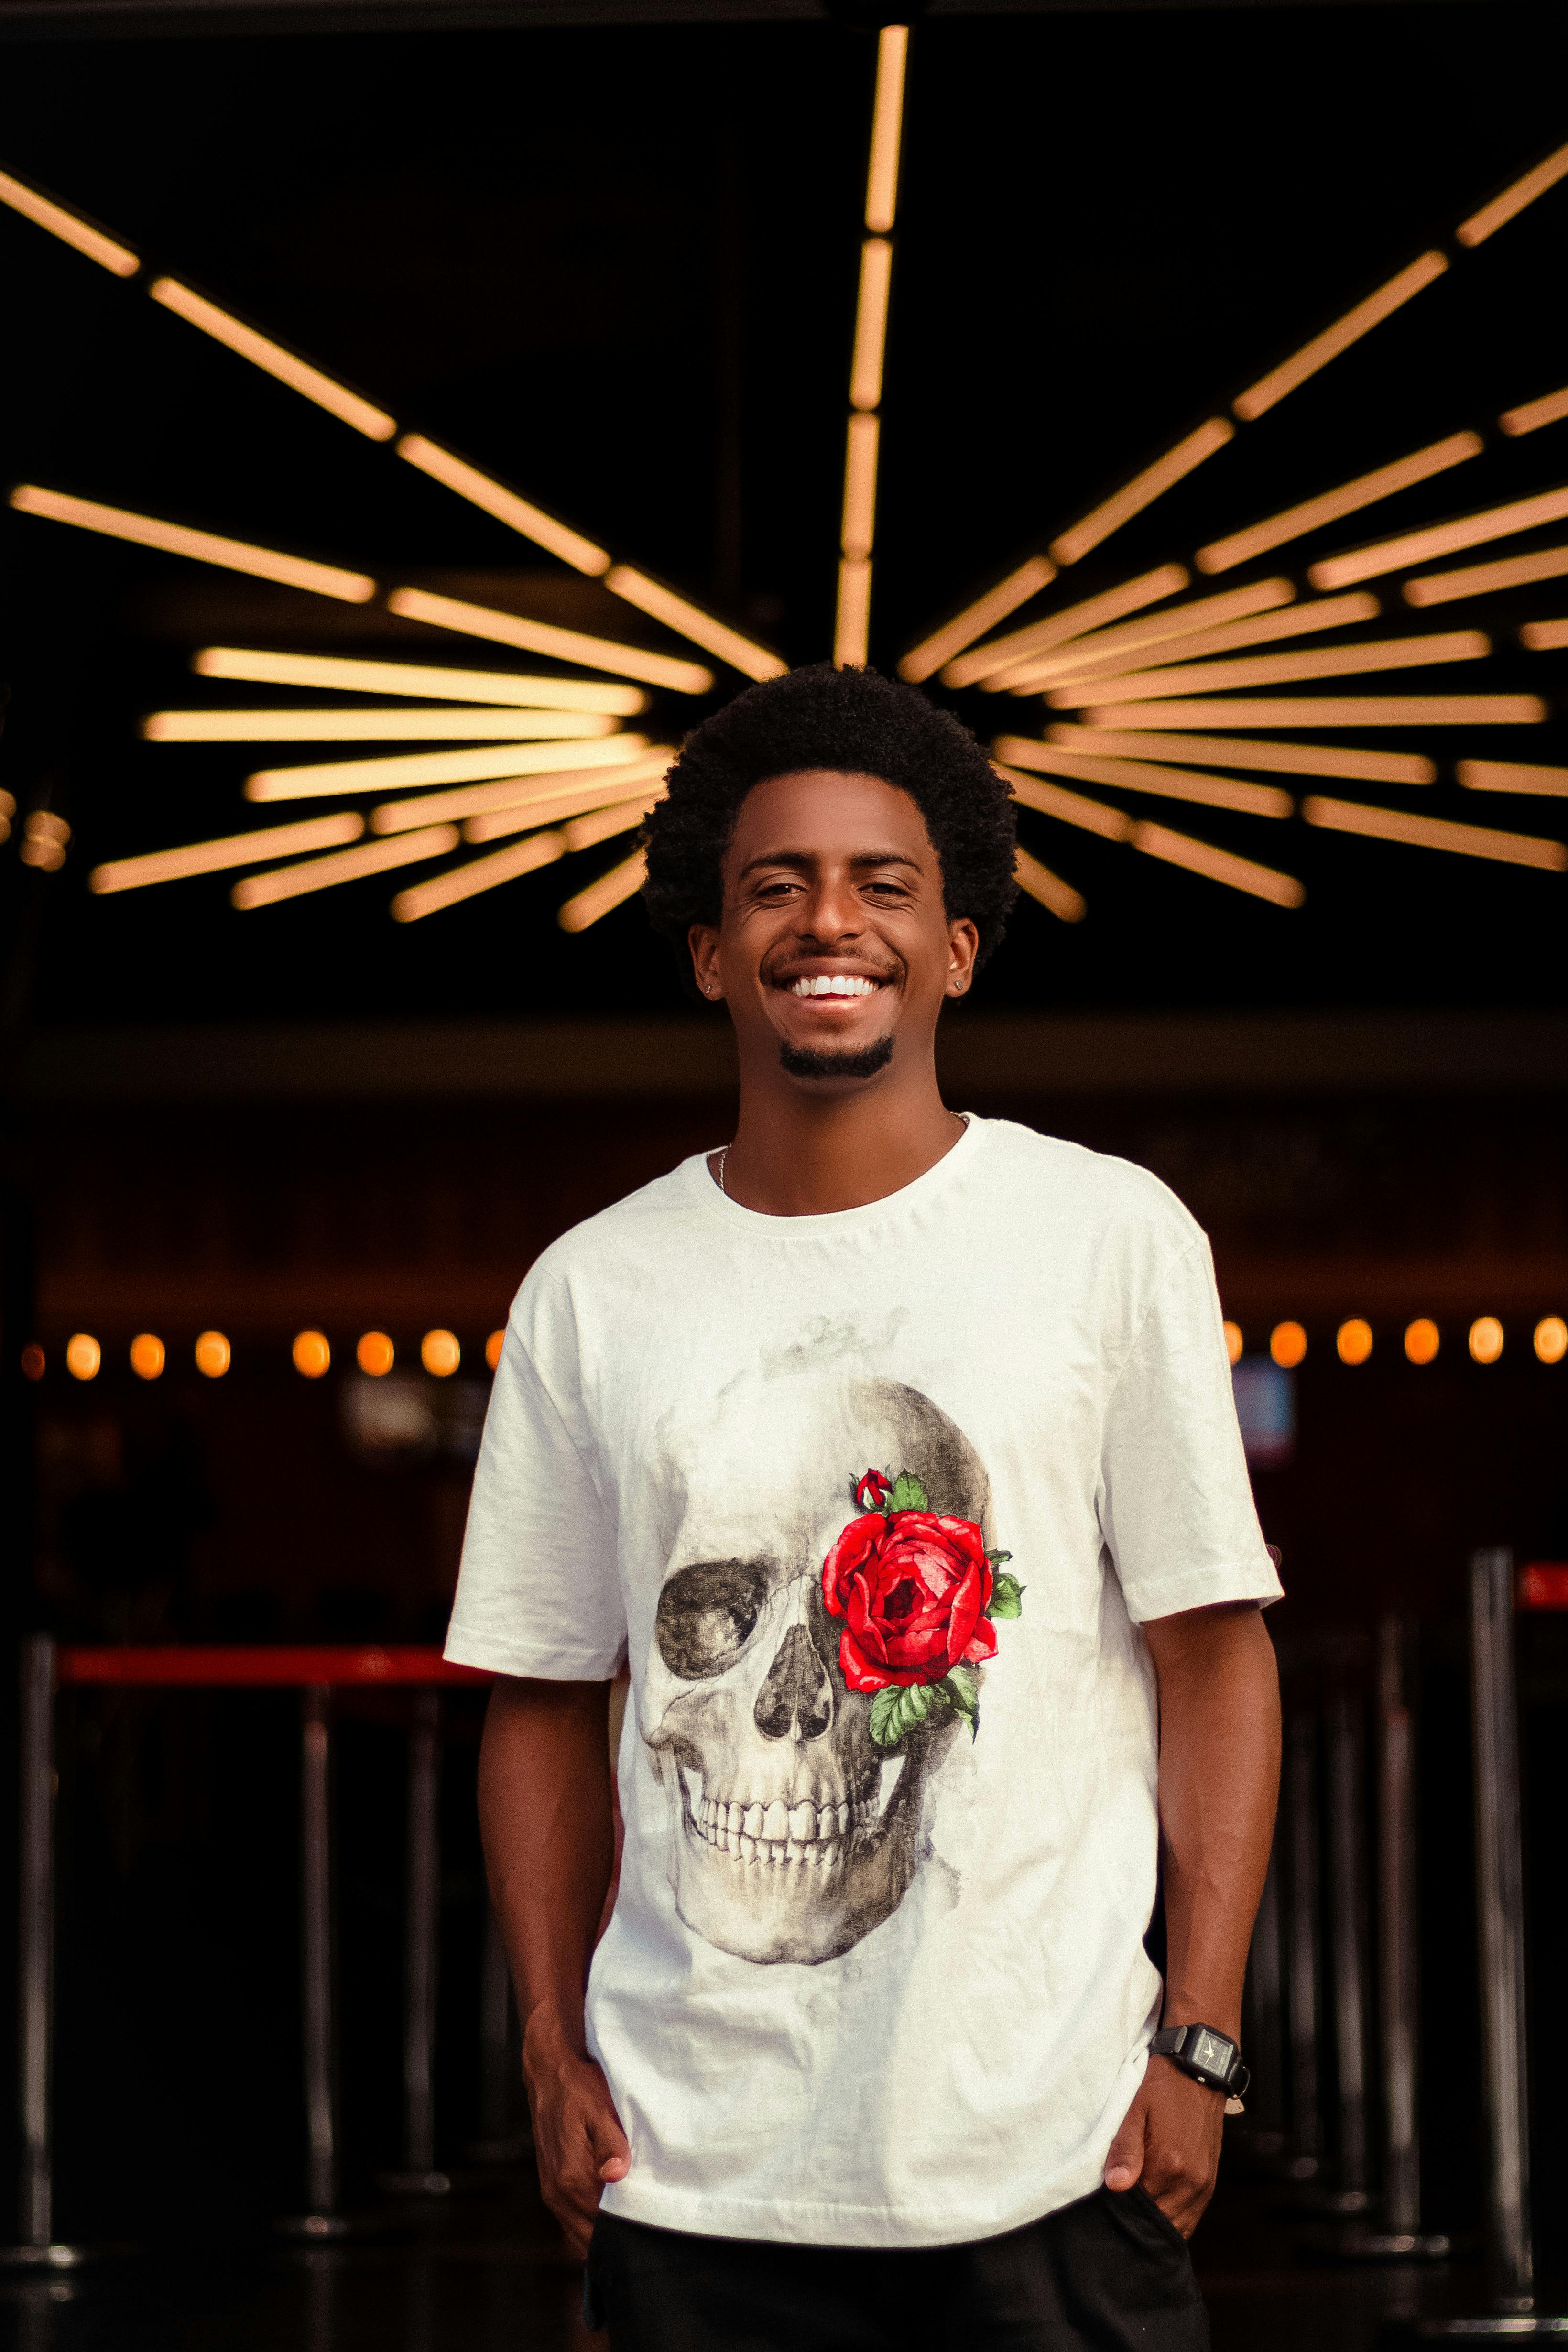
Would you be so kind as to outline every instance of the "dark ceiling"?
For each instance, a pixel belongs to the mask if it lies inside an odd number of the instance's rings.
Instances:
[[[0,89],[0,166],[37,182],[611,545],[806,661],[829,647],[844,408],[873,44],[834,23],[775,22],[11,44]],[[940,16],[916,28],[888,387],[872,658],[889,667],[909,640],[1068,521],[1567,134],[1568,18],[1560,8],[1441,0],[1433,5]],[[138,712],[198,698],[187,655],[212,637],[501,664],[489,649],[6,513],[6,783],[24,801],[46,792],[77,830],[61,875],[0,866],[12,994],[47,1022],[585,1011],[675,1003],[674,982],[634,905],[574,940],[555,929],[562,872],[537,876],[412,929],[389,922],[384,881],[240,916],[219,878],[95,900],[84,882],[94,860],[239,828],[246,751],[138,742]],[[519,541],[8,212],[0,220],[12,356],[0,383],[5,474],[629,635],[632,614]],[[1562,1003],[1564,877],[1278,826],[1267,848],[1308,884],[1307,907],[1289,913],[1036,818],[1029,843],[1089,898],[1089,919],[1070,929],[1026,904],[987,985],[1000,1004]],[[1081,568],[1083,593],[1568,379],[1560,293],[1568,250],[1567,184]],[[1565,426],[1489,450],[1465,485],[1379,510],[1391,530],[1563,478]],[[1508,652],[1516,621],[1554,610],[1552,592],[1480,615],[1503,650],[1484,682],[1552,695],[1568,657]],[[1445,747],[1564,761],[1568,733],[1555,722],[1518,741]],[[1258,822],[1203,812],[1192,830],[1257,857]],[[1550,801],[1479,813],[1523,832],[1561,833]],[[1018,726],[1020,705],[965,701],[972,724]],[[1476,820],[1473,797],[1441,783],[1422,806]]]

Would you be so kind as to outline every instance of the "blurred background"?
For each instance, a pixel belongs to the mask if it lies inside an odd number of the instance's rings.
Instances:
[[[162,272],[792,664],[831,657],[868,147],[879,52],[876,11],[803,0],[0,0],[0,174],[95,225],[131,258],[105,266],[8,197],[0,208],[8,364],[0,375],[5,483],[93,502],[375,578],[355,603],[80,527],[19,498],[2,512],[0,1392],[12,1638],[71,1647],[439,1643],[490,1376],[486,1348],[538,1252],[557,1234],[689,1153],[723,1141],[732,1115],[728,1031],[689,1002],[633,897],[565,930],[557,911],[630,837],[395,921],[402,873],[235,905],[228,869],[142,887],[104,881],[116,864],[261,823],[246,780],[281,752],[144,727],[150,713],[295,709],[284,684],[228,683],[205,650],[575,677],[538,630],[602,638],[646,659],[622,716],[668,743],[746,681],[175,314],[147,288]],[[1110,821],[1030,802],[1024,837],[1058,881],[1058,910],[1026,897],[976,999],[947,1025],[948,1098],[1126,1155],[1173,1185],[1212,1235],[1264,1532],[1283,1552],[1289,1601],[1274,1614],[1298,1761],[1252,2009],[1262,2089],[1205,2231],[1217,2343],[1371,2342],[1377,2326],[1495,2299],[1477,1954],[1469,1560],[1504,1548],[1519,1570],[1568,1559],[1563,460],[1552,431],[1505,422],[1567,383],[1568,184],[1473,241],[1456,234],[1568,138],[1568,24],[1532,0],[1349,0],[1349,5],[971,5],[941,0],[912,27],[881,431],[868,656],[890,671],[941,625],[1047,549],[1064,576],[987,626],[1024,626],[1179,562],[1190,598],[1218,593],[1192,551],[1446,436],[1474,436],[1455,482],[1431,477],[1308,522],[1244,578],[1306,568],[1383,537],[1535,499],[1534,519],[1451,543],[1538,564],[1448,614],[1373,584],[1375,640],[1459,627],[1450,657],[1391,682],[1436,705],[1368,717],[1319,712],[1313,740],[1363,746],[1432,779],[1416,792],[1352,782],[1348,821],[1304,797],[1262,822],[1235,794],[1192,814],[1160,782],[1085,772]],[[306,2195],[301,2049],[299,1691],[63,1685],[52,1708],[58,1769],[53,2238],[141,2257],[0,2286],[18,2342],[572,2342],[574,2287],[531,2200],[471,1819],[481,1690],[439,1695],[438,1982],[431,2164],[489,2199],[376,2186],[406,2163],[411,1691],[357,1685],[331,1699],[341,2212],[381,2216],[383,2234],[277,2269],[269,2232]],[[1568,1701],[1562,1619],[1521,1611],[1517,1644],[1538,2256],[1544,2302],[1567,2265],[1558,2105],[1568,2048],[1548,1992],[1561,1964],[1563,1895],[1551,1862]],[[1403,2258],[1353,2242],[1388,2230],[1388,1720],[1412,1726],[1419,2222]],[[1315,335],[1434,248],[1442,277],[1085,553],[1069,572],[1058,537]],[[986,737],[1045,742],[1086,709],[930,667],[928,688]],[[515,617],[526,653],[388,609],[392,584]],[[1232,761],[1290,793],[1319,789],[1265,760]],[[703,659],[708,683],[677,691],[657,668]]]

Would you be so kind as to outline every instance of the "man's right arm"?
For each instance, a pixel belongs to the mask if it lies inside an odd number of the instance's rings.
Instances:
[[[585,2253],[603,2183],[621,2179],[629,2168],[629,2149],[603,2074],[586,2051],[584,2002],[587,1972],[615,1861],[607,1731],[609,1684],[498,1677],[488,1709],[479,1771],[479,1810],[491,1897],[504,1938],[521,2021],[523,2068],[529,2092],[542,2193],[575,2255]]]

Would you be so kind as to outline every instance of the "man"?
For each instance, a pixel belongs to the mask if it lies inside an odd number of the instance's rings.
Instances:
[[[1245,1958],[1269,1845],[1279,1758],[1277,1676],[1258,1608],[1279,1591],[1251,1506],[1207,1244],[1184,1209],[1142,1169],[942,1105],[933,1067],[934,1028],[995,946],[1014,896],[1011,799],[971,736],[910,688],[819,667],[753,688],[693,733],[647,830],[649,914],[735,1025],[741,1099],[734,1137],[564,1235],[533,1266],[512,1309],[479,1463],[447,1655],[497,1671],[479,1774],[486,1861],[517,1984],[542,2183],[619,2352],[900,2352],[928,2344],[1194,2352],[1207,2336],[1184,2242],[1213,2191],[1226,2092],[1245,2085],[1237,2043]],[[632,1683],[617,1766],[626,1847],[613,1917],[594,1949],[612,1863],[606,1692],[624,1659]],[[1166,1974],[1144,1953],[1163,1848]]]

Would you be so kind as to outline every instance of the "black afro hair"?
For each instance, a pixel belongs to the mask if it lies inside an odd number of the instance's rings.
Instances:
[[[971,731],[914,688],[869,670],[819,664],[752,687],[695,729],[669,772],[666,797],[652,810],[643,835],[648,869],[643,897],[654,929],[673,946],[685,971],[689,927],[721,921],[722,862],[742,802],[756,784],[778,775],[822,769],[874,775],[907,792],[920,809],[940,863],[947,914],[973,921],[979,934],[978,970],[1000,941],[1015,898],[1016,819],[1012,796]]]

